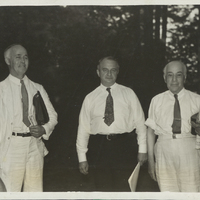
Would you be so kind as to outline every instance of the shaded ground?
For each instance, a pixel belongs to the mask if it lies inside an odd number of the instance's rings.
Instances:
[[[80,174],[77,168],[67,168],[64,163],[61,167],[58,163],[54,162],[54,164],[49,162],[47,167],[47,165],[46,164],[44,175],[44,191],[47,192],[58,192],[77,191],[81,191],[86,192],[95,191],[95,188],[93,182],[93,178],[88,175],[86,176]],[[138,183],[136,191],[139,192],[159,192],[158,188],[157,183],[150,179],[149,175],[147,173],[147,167],[146,165],[141,168],[139,176]]]

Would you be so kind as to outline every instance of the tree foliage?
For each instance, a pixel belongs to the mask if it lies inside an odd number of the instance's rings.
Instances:
[[[99,82],[96,72],[96,67],[100,58],[109,55],[115,56],[119,60],[120,66],[119,82],[128,86],[135,90],[144,106],[148,109],[149,100],[156,94],[162,91],[166,88],[162,77],[162,69],[165,63],[171,59],[180,58],[187,64],[189,73],[187,85],[194,87],[198,80],[197,72],[198,68],[197,62],[198,46],[199,23],[198,6],[187,6],[173,5],[169,6],[155,5],[147,6],[142,6],[42,6],[0,7],[1,43],[0,49],[2,53],[0,69],[0,75],[1,79],[5,78],[8,73],[3,57],[3,52],[6,47],[13,43],[20,43],[26,47],[28,51],[30,59],[30,68],[28,74],[31,78],[43,84],[54,101],[57,106],[62,106],[66,103],[80,106],[85,95],[97,86]]]
[[[199,76],[198,75],[199,65],[198,60],[198,51],[199,35],[198,31],[199,27],[199,15],[198,10],[196,6],[188,5],[172,5],[174,6],[169,6],[168,11],[168,37],[169,39],[167,43],[167,55],[166,53],[167,60],[179,59],[183,61],[186,65],[188,69],[187,86],[192,90],[197,91],[198,89]]]

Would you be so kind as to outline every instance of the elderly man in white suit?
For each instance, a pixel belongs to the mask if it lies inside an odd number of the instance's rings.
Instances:
[[[57,114],[54,109],[43,86],[33,82],[25,75],[28,68],[29,62],[27,51],[23,46],[16,44],[18,45],[12,45],[7,48],[4,53],[5,61],[9,68],[10,75],[0,83],[0,158],[0,177],[4,183],[8,192],[18,192],[22,191],[29,192],[43,192],[43,170],[44,156],[48,153],[41,139],[42,137],[47,141],[54,128],[57,123]],[[49,117],[49,121],[43,125],[37,125],[35,118],[35,109],[33,105],[33,97],[38,91],[40,92],[46,106]],[[24,100],[24,92],[26,95],[26,100]]]

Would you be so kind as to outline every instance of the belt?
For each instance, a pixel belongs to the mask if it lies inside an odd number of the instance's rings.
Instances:
[[[18,133],[12,132],[12,135],[17,136],[25,137],[29,137],[32,136],[30,132],[26,133]]]
[[[128,134],[132,134],[130,133],[124,133],[120,134],[101,134],[91,135],[94,136],[105,137],[108,141],[117,140],[115,139],[120,139],[120,138],[128,136]]]
[[[189,134],[178,134],[164,135],[158,135],[158,139],[160,140],[167,139],[174,139],[189,138],[193,138],[197,136],[190,134],[192,133],[187,133]]]

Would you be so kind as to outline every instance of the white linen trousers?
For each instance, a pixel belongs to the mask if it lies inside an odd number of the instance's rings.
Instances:
[[[44,145],[41,139],[38,139],[31,136],[30,137],[12,136],[10,145],[7,153],[3,163],[2,164],[2,173],[1,177],[5,184],[6,188],[8,192],[21,192],[22,190],[25,192],[43,192],[43,179],[44,149]]]
[[[162,192],[168,191],[175,192],[200,192],[200,173],[199,150],[196,150],[195,147],[196,137],[191,135],[191,137],[179,138],[175,139],[171,138],[165,138],[159,137],[155,145],[154,149],[156,160],[156,174],[158,182],[159,187]]]

